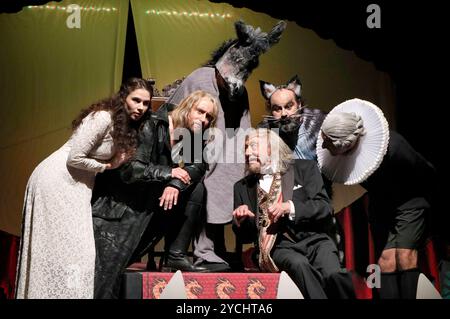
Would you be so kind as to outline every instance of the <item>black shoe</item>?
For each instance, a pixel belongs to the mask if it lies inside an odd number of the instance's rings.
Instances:
[[[231,272],[232,269],[231,268],[228,264],[224,263],[218,263],[214,262],[202,261],[201,263],[196,266],[199,266],[207,269],[207,272],[215,273],[218,272]]]
[[[208,269],[204,267],[198,266],[193,265],[192,263],[186,255],[180,252],[169,252],[169,253],[162,269],[162,271],[176,272],[178,270],[185,272],[208,272]]]
[[[154,258],[151,258],[149,257],[146,267],[146,270],[149,271],[156,271],[157,269],[157,268]]]

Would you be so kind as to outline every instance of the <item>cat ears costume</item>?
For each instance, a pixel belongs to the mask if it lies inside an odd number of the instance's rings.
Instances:
[[[301,83],[299,78],[298,75],[296,75],[293,77],[285,84],[280,85],[276,86],[273,84],[261,80],[259,81],[260,85],[260,89],[263,96],[266,100],[269,100],[272,95],[276,90],[283,89],[287,89],[292,91],[295,95],[297,99],[301,99]]]

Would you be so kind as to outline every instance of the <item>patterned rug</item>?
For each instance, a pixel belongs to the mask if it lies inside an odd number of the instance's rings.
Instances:
[[[280,273],[183,273],[183,277],[185,284],[186,293],[189,299],[276,299]],[[142,299],[158,299],[163,290],[174,274],[172,273],[150,272],[142,272]]]

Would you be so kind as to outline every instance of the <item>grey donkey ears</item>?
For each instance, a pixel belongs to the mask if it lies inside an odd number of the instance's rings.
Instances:
[[[272,29],[269,33],[262,32],[260,28],[255,28],[241,20],[235,21],[235,29],[238,39],[240,43],[253,43],[262,48],[263,52],[267,51],[270,47],[279,42],[281,35],[285,29],[288,24],[284,21],[279,21]]]
[[[260,89],[263,96],[266,100],[269,100],[272,95],[276,90],[284,88],[293,91],[297,98],[301,98],[301,83],[299,78],[298,75],[296,75],[290,79],[286,84],[278,85],[280,86],[274,86],[276,85],[261,80],[259,81],[260,85]]]

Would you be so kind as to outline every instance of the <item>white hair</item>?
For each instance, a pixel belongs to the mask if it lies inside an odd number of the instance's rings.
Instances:
[[[351,148],[357,141],[359,137],[365,134],[363,119],[358,115],[354,113],[339,112],[335,112],[328,115],[325,119],[322,125],[321,129],[323,134],[332,142],[333,146],[337,149]]]
[[[283,174],[288,170],[290,166],[293,161],[293,155],[292,151],[286,143],[280,138],[278,134],[271,130],[266,128],[257,128],[251,130],[247,137],[249,139],[254,137],[258,137],[260,138],[264,137],[267,142],[271,152],[272,168],[274,171]],[[248,167],[245,168],[248,170]]]

